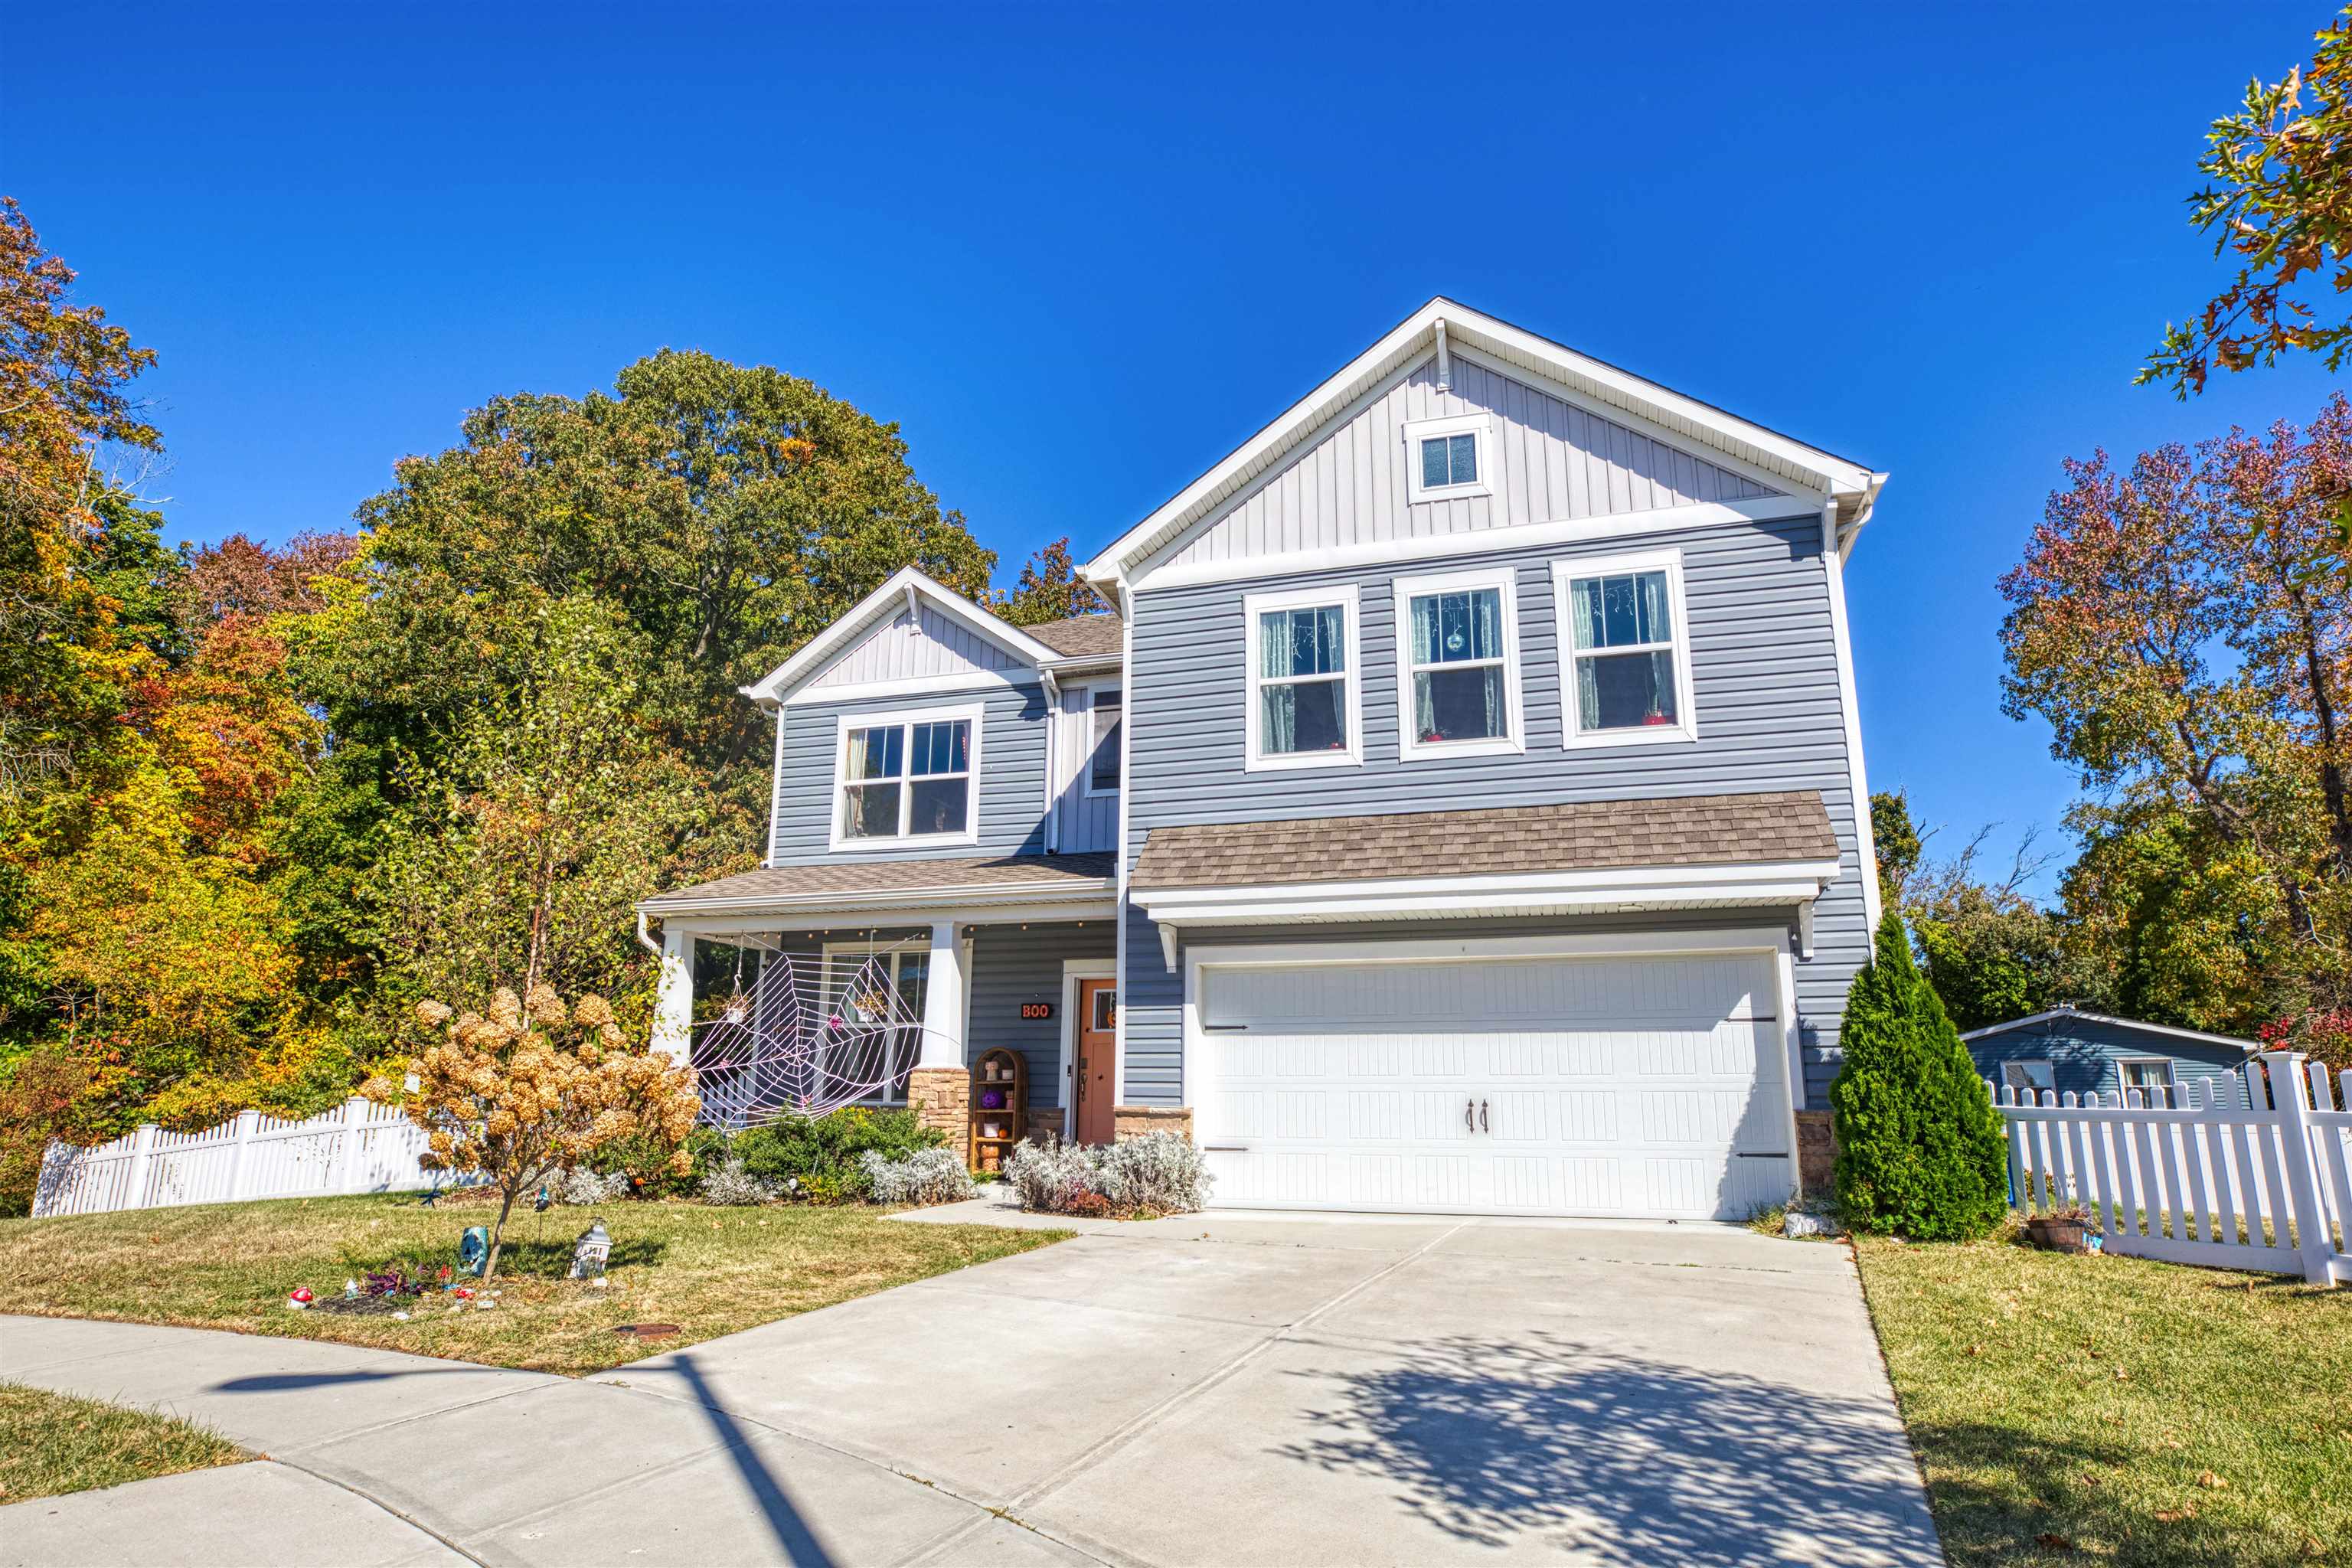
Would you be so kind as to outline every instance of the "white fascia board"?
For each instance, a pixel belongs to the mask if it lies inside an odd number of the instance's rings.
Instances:
[[[966,671],[950,675],[918,677],[834,686],[803,686],[783,698],[778,706],[813,706],[877,699],[1037,688],[1045,677],[1025,671]]]
[[[766,895],[644,903],[638,909],[646,918],[671,922],[682,918],[723,915],[786,917],[800,924],[830,917],[869,919],[877,912],[940,910],[1066,909],[1100,906],[1104,919],[1113,914],[1114,879],[1105,877],[1070,883],[1034,883],[896,889],[865,894],[833,892],[799,897]]]
[[[2097,1023],[2252,1053],[2262,1049],[2257,1041],[2065,1008],[2058,1008],[1964,1033],[1959,1037],[1964,1041],[1994,1036],[2053,1020],[2076,1020]]]
[[[754,700],[775,701],[800,681],[809,678],[885,613],[895,613],[901,604],[917,606],[926,600],[969,630],[1034,668],[1058,658],[1056,652],[1000,617],[990,614],[911,565],[898,571],[758,683],[740,689]]]
[[[1550,912],[1561,910],[1802,904],[1816,899],[1840,872],[1836,862],[1803,862],[1734,867],[1664,868],[1465,878],[1433,878],[1174,889],[1130,893],[1131,900],[1154,921],[1172,925],[1236,924],[1387,917],[1465,917]]]
[[[1774,926],[1711,930],[1559,933],[1537,936],[1486,936],[1362,940],[1268,945],[1216,946],[1187,943],[1187,965],[1201,967],[1284,967],[1404,963],[1444,963],[1466,958],[1601,957],[1691,955],[1744,952],[1775,953],[1787,951],[1786,933]]]
[[[1432,300],[1097,555],[1083,571],[1089,582],[1122,582],[1136,564],[1181,530],[1200,521],[1236,481],[1260,470],[1321,424],[1369,383],[1389,374],[1416,354],[1435,353],[1437,321],[1444,321],[1452,355],[1486,352],[1500,358],[1505,374],[1535,371],[1624,416],[1649,422],[1685,441],[1694,441],[1774,476],[1772,482],[1839,498],[1851,509],[1864,505],[1884,476],[1441,297]]]

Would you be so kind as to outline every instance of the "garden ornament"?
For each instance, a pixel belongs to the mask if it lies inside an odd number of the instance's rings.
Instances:
[[[489,1231],[488,1226],[469,1226],[462,1234],[458,1254],[459,1272],[478,1276],[483,1273],[488,1262],[489,1245]]]
[[[593,1217],[590,1228],[579,1236],[568,1278],[593,1279],[600,1279],[605,1275],[612,1239],[598,1217]]]

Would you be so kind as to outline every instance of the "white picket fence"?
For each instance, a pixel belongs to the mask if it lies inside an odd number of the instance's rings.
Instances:
[[[2089,1096],[1999,1088],[1993,1096],[2007,1126],[2011,1184],[2017,1206],[2041,1215],[2078,1205],[2093,1215],[2107,1251],[2189,1264],[2300,1275],[2313,1283],[2352,1284],[2352,1071],[2331,1083],[2327,1071],[2298,1052],[2270,1052],[2242,1067],[2246,1102],[2190,1079],[2176,1108],[2145,1105],[2138,1090]]]
[[[89,1148],[57,1142],[47,1151],[33,1208],[35,1217],[271,1198],[422,1189],[435,1184],[437,1176],[419,1164],[427,1136],[400,1110],[354,1097],[334,1110],[293,1122],[247,1110],[229,1121],[198,1132],[169,1132],[149,1123],[110,1143]]]

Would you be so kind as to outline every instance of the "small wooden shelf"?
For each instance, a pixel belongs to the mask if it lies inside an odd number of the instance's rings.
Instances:
[[[969,1145],[971,1167],[982,1172],[1001,1171],[1011,1149],[1026,1135],[1027,1060],[1022,1052],[998,1047],[984,1053],[973,1066],[971,1076]],[[1003,1095],[1002,1105],[986,1109],[983,1098],[992,1092]],[[992,1134],[982,1130],[991,1128],[998,1130]]]

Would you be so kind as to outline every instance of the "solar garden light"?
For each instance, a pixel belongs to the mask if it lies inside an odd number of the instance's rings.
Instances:
[[[594,1217],[588,1229],[580,1236],[575,1245],[569,1279],[602,1279],[606,1272],[612,1239],[598,1217]]]

